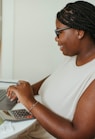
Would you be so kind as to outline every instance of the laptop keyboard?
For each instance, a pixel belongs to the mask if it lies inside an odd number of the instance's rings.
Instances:
[[[11,112],[13,116],[17,119],[24,119],[29,118],[33,118],[33,114],[32,116],[26,109],[19,109],[17,110],[12,110]]]
[[[7,90],[3,89],[1,90],[0,91],[0,101],[2,101],[6,96],[6,91]]]

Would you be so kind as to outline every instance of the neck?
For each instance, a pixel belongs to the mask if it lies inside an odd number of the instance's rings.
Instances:
[[[92,50],[88,50],[82,53],[77,56],[76,65],[80,66],[85,64],[93,60],[94,58],[95,60],[95,46],[93,49],[89,48]]]

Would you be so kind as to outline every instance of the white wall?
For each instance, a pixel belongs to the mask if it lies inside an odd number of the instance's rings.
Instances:
[[[1,45],[2,33],[2,0],[0,0],[0,60],[1,58]],[[1,68],[0,70],[0,77],[1,75]],[[0,68],[1,66],[1,60],[0,62]]]
[[[60,62],[62,58],[62,55],[58,48],[58,47],[54,39],[55,39],[54,28],[55,30],[55,18],[56,14],[60,9],[64,7],[64,6],[67,2],[71,2],[73,0],[15,0],[15,16],[14,14],[15,20],[15,25],[14,52],[14,67],[13,78],[20,79],[28,80],[32,82],[34,82],[42,78],[51,73]],[[94,4],[95,2],[94,0],[93,0]]]
[[[2,0],[0,0],[0,40],[1,42],[2,32]]]
[[[23,79],[28,80],[32,82],[34,82],[46,76],[52,72],[60,61],[62,56],[55,42],[55,32],[54,34],[55,26],[55,19],[56,13],[59,9],[63,7],[63,0],[57,1],[59,0],[47,0],[49,1],[41,0],[15,0],[15,36],[14,58],[14,74],[13,78],[19,79]]]
[[[0,80],[1,78],[6,79],[4,78],[9,79],[9,78],[12,79],[13,75],[13,52],[14,44],[13,46],[14,34],[13,28],[14,24],[14,0],[2,0],[2,37],[0,53],[1,58],[0,59],[1,64],[0,67]]]
[[[13,0],[14,4],[14,9],[13,14],[14,12],[13,23],[14,31],[12,42],[13,40],[13,53],[11,52],[12,65],[11,69],[6,69],[7,73],[3,74],[3,78],[20,79],[28,80],[29,81],[33,83],[46,76],[52,72],[60,62],[62,59],[62,55],[55,41],[55,32],[54,34],[55,26],[55,20],[56,14],[60,9],[64,7],[66,3],[74,1],[72,0]],[[8,63],[3,56],[3,61],[5,60],[6,66],[3,66],[3,70],[7,67],[8,67]],[[5,52],[7,56],[10,52],[10,45],[8,45],[7,53]],[[94,3],[95,5],[95,0],[89,0],[87,1]],[[7,76],[7,75],[11,70],[11,75]],[[13,1],[11,0],[3,0],[6,1]]]

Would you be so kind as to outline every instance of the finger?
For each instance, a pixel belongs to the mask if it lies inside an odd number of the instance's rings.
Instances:
[[[19,85],[23,83],[26,83],[26,81],[20,80],[17,82],[17,85]]]
[[[15,93],[11,92],[9,96],[9,94],[7,94],[7,97],[12,101],[16,99],[17,99],[17,97]]]
[[[13,92],[11,95],[7,95],[8,98],[12,101],[17,99],[17,97]]]
[[[23,88],[29,86],[30,86],[29,82],[24,81],[20,80],[19,80],[17,84],[17,86]]]
[[[17,103],[20,103],[20,100],[18,98]]]
[[[10,86],[7,90],[7,95],[9,99],[13,100],[17,98],[16,94],[15,93],[17,89],[16,86]]]
[[[21,87],[22,86],[23,88],[26,84],[26,82],[21,80],[20,79],[17,83],[17,87]]]

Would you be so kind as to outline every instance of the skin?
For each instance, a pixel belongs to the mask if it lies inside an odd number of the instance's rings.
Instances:
[[[93,138],[95,135],[95,80],[93,80],[93,81],[88,87],[83,94],[79,100],[77,105],[73,120],[71,121],[63,117],[61,117],[51,111],[43,105],[39,103],[32,109],[32,112],[34,116],[45,129],[54,136],[59,139],[93,139]],[[55,39],[60,49],[64,55],[71,56],[77,55],[76,65],[79,66],[81,66],[87,63],[95,58],[95,44],[91,38],[87,33],[82,30],[72,29],[65,30],[60,33],[59,38],[57,36]],[[31,109],[30,108],[36,101],[34,97],[35,93],[36,95],[38,91],[45,79],[31,86],[28,82],[23,81],[19,81],[17,85],[15,86],[11,86],[8,88],[7,95],[12,99],[11,94],[12,96],[12,92],[14,92],[16,96],[14,98],[17,96],[21,103],[27,107],[27,109]],[[56,27],[57,29],[65,27],[68,27],[57,20],[56,21]]]

